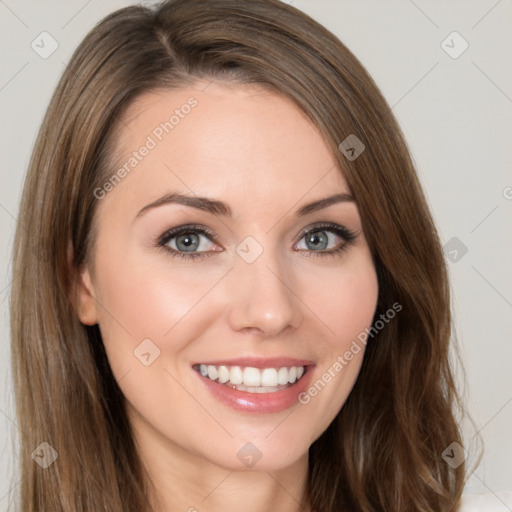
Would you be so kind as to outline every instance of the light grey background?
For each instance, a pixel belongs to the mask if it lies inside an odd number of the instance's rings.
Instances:
[[[512,2],[508,0],[393,0],[287,0],[329,28],[354,52],[377,82],[403,129],[444,244],[456,236],[468,251],[447,254],[451,276],[456,329],[467,374],[467,403],[483,439],[485,449],[484,460],[469,481],[466,492],[495,494],[512,489],[512,445],[509,434],[512,421],[511,363],[512,359],[512,159],[510,148],[512,141],[512,35],[511,26]],[[1,140],[0,205],[0,300],[2,305],[0,355],[0,510],[9,510],[7,492],[20,480],[15,475],[14,453],[19,432],[16,422],[10,377],[8,310],[11,277],[11,251],[21,189],[29,158],[46,106],[61,74],[74,49],[90,29],[107,13],[132,3],[119,0],[46,0],[0,0],[0,37],[3,50],[0,71]],[[40,42],[44,30],[58,42],[57,50],[44,59],[30,47],[33,41]],[[458,52],[464,43],[453,32],[457,32],[470,46],[456,59],[445,51]],[[465,425],[466,447],[476,432]],[[512,510],[495,497],[499,510]]]

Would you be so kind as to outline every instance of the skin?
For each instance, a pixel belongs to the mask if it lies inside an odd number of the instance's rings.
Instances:
[[[117,136],[116,164],[120,166],[172,112],[193,96],[199,104],[117,185],[98,203],[98,239],[79,280],[79,316],[82,324],[99,324],[112,371],[127,399],[128,412],[143,461],[155,487],[149,498],[157,511],[239,511],[241,502],[245,512],[298,511],[306,480],[308,449],[335,417],[351,392],[361,366],[365,346],[308,405],[297,404],[285,411],[269,414],[239,413],[213,398],[191,367],[193,362],[249,356],[290,356],[316,361],[314,381],[327,371],[364,328],[371,326],[378,295],[377,277],[355,202],[338,203],[300,218],[294,212],[304,204],[338,193],[351,193],[345,179],[315,126],[289,99],[256,86],[199,82],[186,88],[145,93],[131,107]],[[155,242],[166,230],[190,223],[205,225],[217,235],[213,241],[200,234],[198,251],[209,251],[209,256],[196,260],[173,258]],[[171,191],[223,200],[234,210],[234,218],[224,218],[185,205],[169,204],[152,209],[134,221],[140,209]],[[308,246],[302,230],[320,222],[331,222],[357,233],[355,241],[334,257],[315,256],[315,252],[326,252],[346,242],[336,234],[323,230],[329,240],[327,248]],[[264,249],[261,255],[250,265],[236,253],[236,247],[249,235]],[[159,347],[160,355],[147,367],[134,356],[134,350],[146,338]],[[262,458],[249,470],[237,457],[238,451],[249,441],[261,451]],[[176,237],[167,245],[178,250]]]

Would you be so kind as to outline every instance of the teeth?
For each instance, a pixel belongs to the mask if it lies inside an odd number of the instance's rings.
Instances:
[[[219,366],[218,372],[219,374],[219,382],[223,384],[230,380],[230,373],[229,369],[225,366]]]
[[[279,369],[278,374],[278,384],[283,385],[288,383],[288,369],[285,367],[283,367]]]
[[[294,383],[302,377],[305,371],[304,366],[298,366],[274,368],[267,368],[261,369],[252,367],[228,366],[220,365],[220,366],[200,364],[198,368],[199,372],[205,377],[223,384],[236,387],[237,389],[255,393],[261,393],[270,392],[285,388],[289,385]]]
[[[238,366],[232,366],[230,370],[230,377],[229,382],[232,384],[242,384],[243,380],[243,374],[241,368]]]
[[[243,371],[243,383],[245,386],[258,387],[261,385],[261,373],[259,369],[251,367],[246,367]]]
[[[209,365],[208,368],[208,377],[212,380],[216,380],[218,377],[219,373],[216,367],[212,365]]]
[[[278,384],[278,377],[277,370],[274,368],[265,368],[261,373],[261,386],[277,386]]]

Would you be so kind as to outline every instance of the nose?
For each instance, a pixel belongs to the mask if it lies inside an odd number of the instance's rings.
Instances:
[[[255,261],[249,263],[242,258],[236,257],[234,267],[230,273],[226,284],[229,288],[228,292],[229,302],[229,321],[233,330],[238,331],[256,331],[264,338],[273,338],[288,329],[293,330],[297,329],[302,322],[303,316],[300,307],[301,303],[294,289],[294,280],[291,268],[286,268],[273,251],[268,250],[263,252]]]

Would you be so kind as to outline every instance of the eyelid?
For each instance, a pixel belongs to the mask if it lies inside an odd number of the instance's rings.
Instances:
[[[295,238],[299,240],[308,233],[324,229],[332,231],[342,238],[349,242],[353,241],[357,236],[358,232],[351,230],[340,224],[333,223],[329,222],[318,222],[308,226],[299,232],[299,233]]]
[[[360,231],[353,231],[342,225],[330,222],[320,221],[304,228],[296,237],[299,243],[306,234],[323,230],[330,231],[345,241],[334,249],[317,251],[305,249],[296,250],[308,257],[324,257],[322,258],[334,257],[348,249],[353,243],[358,236]],[[171,257],[186,260],[200,260],[210,256],[212,252],[220,252],[218,251],[201,251],[183,252],[167,247],[166,247],[170,240],[178,236],[191,232],[202,235],[208,238],[215,244],[220,245],[217,241],[215,233],[206,226],[197,224],[185,224],[168,230],[157,239],[156,246],[165,249]]]
[[[219,245],[214,232],[207,227],[203,225],[197,224],[186,224],[168,230],[163,233],[157,240],[158,245],[165,245],[171,237],[173,238],[183,233],[190,231],[195,231],[203,233],[209,237],[212,241]]]
[[[302,229],[292,240],[300,241],[306,234],[316,230],[326,229],[330,229],[332,230],[341,237],[348,241],[353,240],[359,233],[355,231],[352,231],[344,226],[330,222],[324,222],[320,221]],[[206,226],[199,224],[185,224],[165,231],[158,239],[157,242],[162,245],[165,245],[169,239],[179,235],[188,231],[195,231],[202,232],[218,245],[220,245],[214,232]]]

